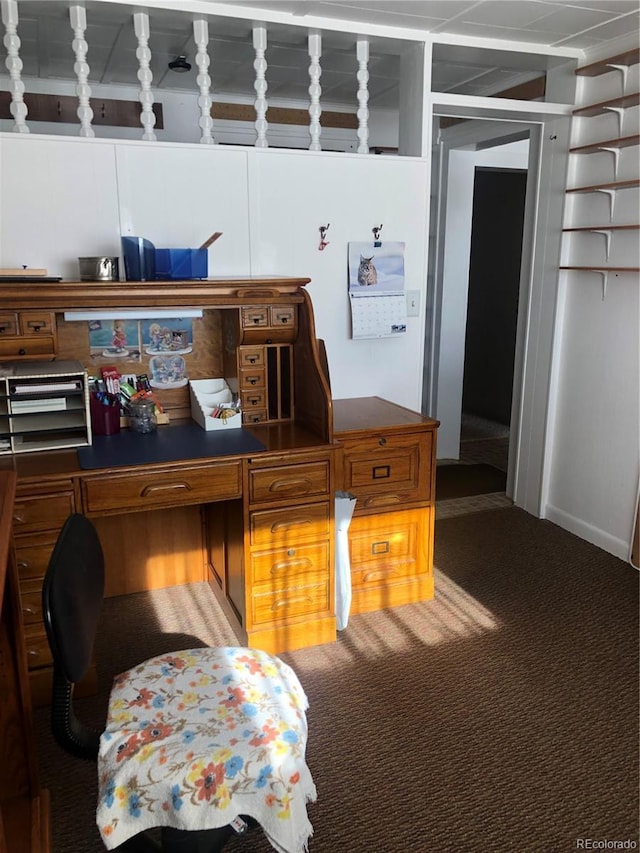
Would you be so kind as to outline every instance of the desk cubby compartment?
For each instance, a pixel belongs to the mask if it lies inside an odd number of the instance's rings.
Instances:
[[[22,453],[87,445],[91,443],[91,433],[89,411],[89,398],[86,372],[79,362],[63,361],[25,364],[11,363],[4,365],[0,379],[0,453]]]
[[[212,379],[190,380],[189,385],[192,417],[201,427],[207,431],[221,430],[242,427],[242,415],[239,406],[233,402],[233,394],[226,381],[220,378]],[[233,410],[235,413],[225,418],[212,416],[217,409]]]

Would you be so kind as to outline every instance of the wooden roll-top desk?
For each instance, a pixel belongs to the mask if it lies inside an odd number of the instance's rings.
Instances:
[[[106,594],[112,596],[196,581],[208,581],[221,603],[239,642],[275,653],[336,640],[334,568],[334,500],[336,489],[349,489],[358,499],[350,537],[354,613],[426,599],[433,595],[434,458],[437,422],[378,398],[332,401],[325,351],[317,339],[307,278],[269,278],[157,282],[88,282],[4,283],[0,296],[0,363],[48,359],[79,361],[91,376],[110,360],[91,352],[87,322],[74,321],[67,312],[101,312],[143,308],[151,319],[155,309],[202,308],[202,317],[192,320],[193,352],[185,356],[189,379],[225,377],[242,402],[243,428],[265,449],[221,455],[189,455],[188,447],[172,461],[119,461],[117,435],[108,437],[113,451],[112,465],[82,468],[76,448],[0,454],[0,468],[17,474],[13,528],[27,665],[33,698],[39,704],[48,700],[52,666],[39,608],[42,580],[57,533],[70,511],[82,512],[95,522],[106,555]],[[189,388],[157,389],[156,393],[171,421],[163,430],[190,423]],[[147,373],[145,352],[141,359],[117,360],[120,373]],[[0,399],[0,433],[9,416]]]

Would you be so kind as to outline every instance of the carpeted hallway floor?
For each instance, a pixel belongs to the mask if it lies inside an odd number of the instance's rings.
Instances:
[[[282,655],[298,673],[310,699],[308,760],[318,789],[318,802],[308,808],[315,831],[309,853],[557,853],[578,849],[578,839],[638,842],[638,573],[628,565],[564,531],[513,507],[445,519],[436,524],[437,595],[434,601],[352,618],[336,643]],[[152,654],[193,645],[235,642],[207,586],[199,584],[107,601],[96,656],[102,679],[102,695],[78,701],[79,713],[100,725],[111,675]],[[46,711],[36,712],[43,780],[52,793],[54,853],[98,853],[103,849],[94,826],[95,767],[65,756],[50,741]],[[229,853],[268,853],[272,849],[258,832],[232,841]]]

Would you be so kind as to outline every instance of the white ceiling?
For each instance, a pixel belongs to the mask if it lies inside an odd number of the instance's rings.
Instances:
[[[267,76],[269,100],[308,100],[308,65],[306,17],[313,16],[426,31],[433,33],[531,43],[532,55],[485,52],[481,58],[475,50],[439,45],[434,48],[433,86],[434,90],[476,95],[492,94],[536,76],[545,69],[546,60],[535,55],[535,45],[589,49],[605,47],[606,43],[640,29],[640,0],[394,0],[350,0],[306,0],[237,2],[232,5],[260,10],[290,13],[291,23],[268,24]],[[71,29],[68,14],[69,0],[18,0],[20,48],[24,75],[50,79],[74,79]],[[86,0],[88,55],[91,84],[136,84],[137,65],[131,5]],[[196,91],[192,14],[186,10],[150,9],[151,33],[149,45],[152,53],[153,89]],[[252,97],[254,80],[251,20],[209,15],[212,90],[216,95]],[[355,34],[323,31],[322,78],[322,103],[355,105]],[[372,38],[369,71],[370,106],[397,106],[400,57],[409,44],[401,39]],[[193,65],[191,72],[180,74],[167,70],[168,62],[183,53]]]

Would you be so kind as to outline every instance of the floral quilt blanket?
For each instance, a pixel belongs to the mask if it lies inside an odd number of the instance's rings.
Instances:
[[[111,850],[144,829],[165,825],[190,830],[213,828],[229,824],[238,814],[256,818],[273,847],[282,853],[303,853],[313,829],[307,817],[306,804],[316,799],[316,790],[305,759],[307,698],[294,671],[277,657],[247,648],[226,647],[185,650],[150,659],[117,677],[112,688],[106,728],[101,738],[98,762],[99,786],[97,822],[105,846]]]

